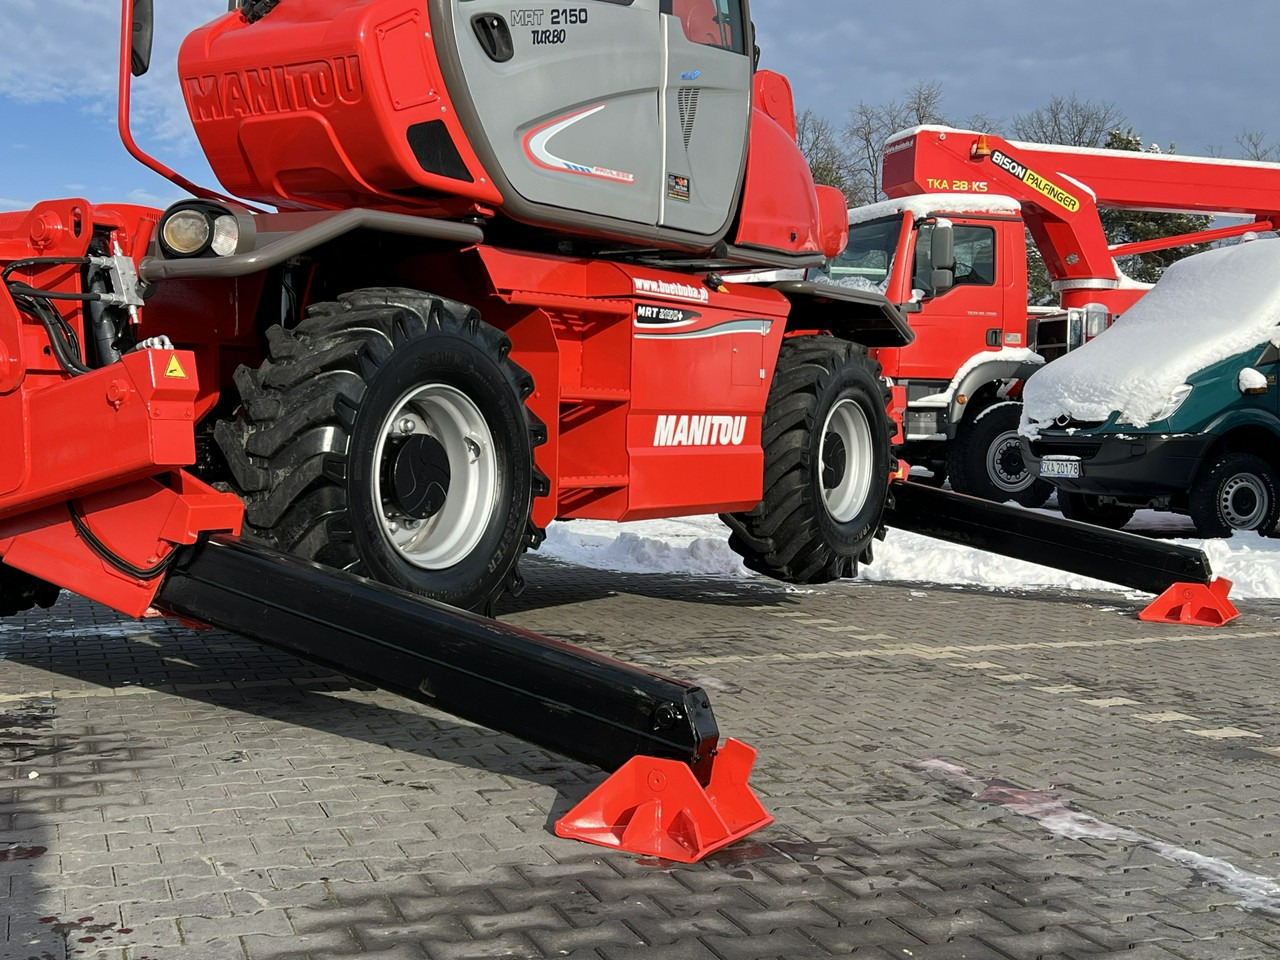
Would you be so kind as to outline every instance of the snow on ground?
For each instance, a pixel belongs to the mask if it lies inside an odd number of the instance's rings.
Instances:
[[[765,579],[745,569],[727,544],[728,530],[715,515],[635,522],[577,521],[553,523],[539,554],[593,568],[635,573],[669,573],[718,579]],[[1104,590],[1132,594],[1127,588],[892,529],[884,542],[875,543],[875,563],[860,568],[857,581],[912,582],[1019,590],[1057,589]],[[1125,530],[1205,549],[1215,574],[1233,581],[1232,598],[1280,597],[1280,540],[1239,533],[1229,540],[1196,540],[1188,518],[1141,510]]]

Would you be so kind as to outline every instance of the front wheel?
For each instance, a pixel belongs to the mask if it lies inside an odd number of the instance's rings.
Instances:
[[[1065,518],[1112,529],[1122,529],[1132,518],[1136,509],[1111,502],[1103,502],[1098,496],[1073,492],[1059,491],[1058,500],[1060,510]]]
[[[246,507],[246,532],[284,551],[365,576],[455,606],[489,611],[500,592],[518,587],[516,560],[538,536],[530,524],[532,498],[539,476],[532,466],[532,445],[541,439],[541,427],[523,404],[533,387],[531,377],[508,358],[509,339],[462,304],[410,290],[374,289],[344,295],[337,303],[317,305],[296,328],[268,330],[269,358],[257,371],[242,366],[235,377],[243,403],[236,420],[219,422],[214,432]]]
[[[1229,537],[1237,530],[1255,530],[1268,535],[1275,529],[1280,513],[1279,483],[1275,471],[1266,461],[1252,454],[1240,452],[1221,453],[1206,463],[1190,491],[1188,510],[1197,532],[1201,537]]]
[[[729,544],[752,570],[792,583],[820,583],[855,574],[858,561],[870,562],[871,542],[881,527],[890,469],[887,397],[878,377],[878,366],[860,346],[828,336],[802,336],[783,341],[764,416],[764,499],[752,511],[722,516],[732,531]]]
[[[999,503],[1012,500],[1025,507],[1038,507],[1046,501],[1052,492],[1052,485],[1033,474],[1024,461],[1018,430],[1021,414],[1021,404],[1015,401],[1004,401],[990,406],[971,419],[962,422],[948,452],[948,470],[953,490]]]

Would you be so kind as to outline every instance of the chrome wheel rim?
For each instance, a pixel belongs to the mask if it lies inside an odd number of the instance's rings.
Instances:
[[[820,479],[823,501],[828,514],[838,523],[845,523],[855,518],[865,505],[874,479],[873,437],[870,423],[861,406],[851,399],[843,399],[833,406],[826,417],[819,449]]]
[[[465,393],[447,384],[428,384],[406,392],[393,407],[380,428],[374,458],[372,501],[385,540],[405,562],[426,570],[441,570],[457,564],[474,550],[489,527],[497,508],[500,474],[492,433],[480,409]]]

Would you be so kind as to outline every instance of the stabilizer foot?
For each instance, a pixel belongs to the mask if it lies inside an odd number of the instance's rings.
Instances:
[[[687,763],[636,755],[555,824],[555,832],[559,836],[679,862],[693,862],[773,822],[747,783],[757,752],[746,744],[728,737],[716,754],[708,787],[701,787]]]
[[[1195,625],[1220,626],[1239,616],[1239,612],[1227,597],[1233,583],[1225,578],[1216,578],[1207,585],[1195,583],[1174,583],[1138,615],[1142,621]]]

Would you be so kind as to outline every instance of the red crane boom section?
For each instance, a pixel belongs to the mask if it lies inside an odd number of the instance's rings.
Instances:
[[[993,135],[942,127],[920,127],[891,136],[884,150],[882,188],[891,199],[942,192],[1007,195],[1021,202],[1023,215],[1053,280],[1060,286],[1120,280],[1113,258],[1240,235],[1251,230],[1273,230],[1280,226],[1280,164],[1273,164],[1102,149],[1087,149],[1009,141]],[[1246,223],[1112,247],[1106,239],[1099,215],[1099,208],[1236,216],[1250,218]]]

